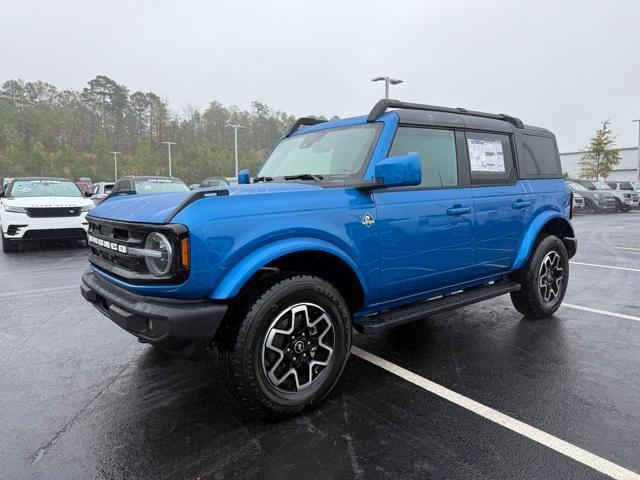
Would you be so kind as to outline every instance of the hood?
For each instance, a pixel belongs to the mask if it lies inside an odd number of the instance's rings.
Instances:
[[[101,203],[90,212],[91,216],[121,221],[144,223],[162,223],[172,216],[182,204],[192,197],[195,199],[217,191],[216,187],[190,191],[161,194],[136,194],[113,197]],[[230,196],[239,196],[263,194],[271,194],[280,192],[306,190],[319,190],[324,188],[320,185],[297,182],[287,183],[260,183],[227,187]]]
[[[92,200],[82,197],[20,197],[16,198],[7,198],[3,200],[9,205],[24,207],[74,207],[93,206],[94,204]]]

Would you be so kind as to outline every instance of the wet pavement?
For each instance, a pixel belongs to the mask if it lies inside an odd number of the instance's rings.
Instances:
[[[353,355],[338,386],[323,404],[309,414],[274,424],[246,416],[224,389],[215,354],[196,362],[171,357],[142,344],[107,320],[81,298],[77,283],[86,263],[85,249],[50,245],[0,257],[0,479],[165,478],[169,479],[214,478],[472,478],[607,478],[603,474],[393,375]],[[410,371],[632,471],[640,472],[640,321],[564,306],[551,320],[531,321],[520,317],[505,296],[372,336],[355,335],[356,345]],[[639,213],[579,216],[573,221],[579,238],[579,252],[571,266],[570,286],[565,301],[570,305],[637,317],[640,313],[640,217]],[[591,266],[583,263],[627,268],[620,270]]]

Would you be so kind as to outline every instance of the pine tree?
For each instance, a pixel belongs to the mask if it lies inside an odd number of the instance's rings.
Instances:
[[[615,137],[610,128],[610,121],[606,120],[591,139],[588,147],[586,147],[585,152],[580,161],[581,177],[588,179],[595,179],[597,182],[601,178],[606,179],[609,175],[614,166],[618,165],[620,161],[620,156],[619,151],[615,146]]]

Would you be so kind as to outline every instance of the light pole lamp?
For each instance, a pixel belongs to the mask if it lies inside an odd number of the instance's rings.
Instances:
[[[175,142],[165,141],[160,143],[165,144],[166,144],[168,149],[168,153],[169,173],[170,178],[172,175],[172,166],[171,149],[171,145],[175,145],[177,143]]]
[[[637,122],[638,124],[639,131],[638,132],[638,179],[640,182],[640,119],[637,119],[632,121],[633,122]]]
[[[382,77],[377,77],[372,79],[371,82],[384,81],[385,83],[385,99],[389,99],[389,85],[396,85],[404,82],[402,81],[404,80],[392,78],[388,76],[380,76]]]
[[[118,180],[117,167],[117,155],[121,152],[114,151],[109,153],[112,153],[114,156],[114,182]]]
[[[247,127],[237,124],[228,124],[224,127],[227,128],[233,128],[234,132],[234,137],[235,159],[235,176],[237,179],[239,170],[238,155],[238,129],[245,128]]]

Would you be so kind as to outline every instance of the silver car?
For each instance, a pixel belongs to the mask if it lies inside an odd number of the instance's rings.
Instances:
[[[634,196],[631,192],[627,192],[620,190],[613,190],[606,182],[602,181],[580,180],[573,180],[573,181],[582,185],[592,191],[605,191],[611,193],[615,199],[616,206],[616,210],[620,212],[629,212],[633,207],[638,207],[639,198],[636,194],[634,201]]]

